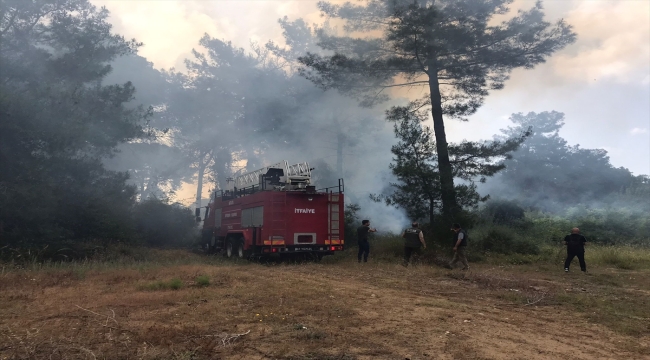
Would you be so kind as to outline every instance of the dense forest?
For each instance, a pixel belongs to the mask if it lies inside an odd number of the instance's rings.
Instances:
[[[328,187],[342,177],[348,186],[348,220],[353,223],[368,206],[389,227],[398,228],[412,218],[444,229],[457,220],[481,228],[485,248],[509,236],[503,225],[529,232],[531,223],[553,221],[564,233],[571,224],[581,224],[604,243],[624,241],[649,244],[650,178],[611,164],[606,151],[570,145],[558,134],[567,119],[560,109],[511,114],[511,126],[480,141],[448,142],[444,122],[457,119],[470,121],[490,93],[503,89],[512,70],[533,68],[575,41],[576,35],[565,21],[547,22],[540,2],[499,25],[489,22],[495,15],[506,14],[509,1],[371,1],[361,4],[318,4],[325,17],[344,26],[312,25],[301,19],[279,19],[285,42],[252,43],[249,50],[207,34],[196,41],[196,47],[182,69],[159,70],[137,53],[142,44],[115,33],[108,21],[108,10],[94,6],[87,0],[2,1],[0,17],[0,254],[12,259],[36,252],[59,260],[87,255],[89,250],[118,243],[158,246],[191,246],[197,237],[193,211],[176,196],[183,183],[195,185],[197,205],[205,198],[204,188],[223,188],[228,177],[284,159],[311,162],[318,182]],[[416,86],[429,90],[423,99],[405,99],[391,89]],[[361,32],[375,37],[358,37]]]

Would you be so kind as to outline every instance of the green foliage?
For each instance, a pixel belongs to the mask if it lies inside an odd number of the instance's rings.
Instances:
[[[175,278],[168,281],[162,281],[162,280],[143,285],[139,286],[139,290],[155,291],[168,290],[178,290],[182,288],[183,284],[182,280],[178,279],[179,278]]]
[[[394,133],[399,142],[390,148],[394,156],[393,161],[389,166],[392,172],[396,177],[398,182],[390,184],[394,191],[388,195],[375,197],[375,200],[384,200],[387,205],[392,205],[404,209],[410,219],[422,219],[427,218],[432,219],[435,212],[439,208],[440,194],[439,173],[436,166],[435,142],[430,128],[421,126],[421,121],[427,115],[417,111],[416,105],[412,103],[410,107],[393,107],[387,114],[388,120],[394,122]]]
[[[345,94],[359,99],[362,105],[369,106],[388,99],[385,90],[394,87],[426,86],[429,92],[416,108],[429,109],[433,119],[442,210],[446,217],[452,218],[458,210],[456,194],[452,156],[462,158],[447,144],[443,116],[464,119],[477,111],[490,91],[503,88],[511,71],[517,68],[531,68],[544,61],[555,52],[575,41],[575,34],[563,20],[551,24],[545,21],[541,2],[503,22],[492,21],[494,16],[506,14],[510,0],[484,1],[460,0],[415,1],[401,0],[373,0],[357,4],[350,2],[341,5],[320,1],[319,7],[324,15],[342,22],[347,36],[337,36],[324,31],[319,32],[319,46],[330,53],[326,55],[310,53],[298,59],[303,64],[300,73],[324,89],[334,88]],[[464,154],[480,151],[490,152],[489,146],[467,142],[458,146],[457,150]],[[499,164],[474,162],[472,166],[463,167],[469,173],[473,171],[486,172],[491,168],[497,169]],[[359,38],[355,32],[377,35]]]
[[[304,87],[307,82],[300,78],[288,76],[266,52],[255,44],[251,53],[228,42],[213,38],[206,34],[198,41],[203,51],[193,51],[192,57],[184,62],[188,73],[170,71],[164,74],[171,86],[169,98],[161,122],[180,135],[174,138],[174,145],[187,156],[186,161],[199,175],[197,190],[200,197],[202,178],[207,175],[217,186],[224,188],[228,177],[234,173],[233,162],[237,161],[236,154],[247,160],[246,169],[251,170],[261,167],[261,155],[275,144],[281,144],[286,151],[286,144],[294,144],[297,140],[286,128],[288,123],[295,120],[299,113],[298,108],[303,105],[302,96],[309,97],[318,91],[314,88],[310,89]]]
[[[387,119],[394,123],[394,133],[399,142],[390,148],[394,156],[393,161],[389,166],[398,181],[390,184],[393,191],[387,194],[370,196],[377,201],[383,200],[388,204],[404,209],[411,219],[428,219],[430,223],[441,210],[443,192],[438,163],[439,159],[432,130],[422,124],[429,116],[421,109],[423,105],[412,101],[407,107],[392,107],[387,113]],[[470,209],[476,208],[479,202],[487,200],[487,197],[481,197],[476,190],[475,179],[480,176],[482,182],[505,167],[497,164],[499,160],[507,158],[526,138],[527,133],[506,140],[477,143],[463,142],[459,144],[449,144],[449,153],[454,176],[467,182],[455,186],[456,202],[461,208]],[[462,216],[461,211],[456,211],[453,218],[445,217],[447,223],[458,222]]]
[[[647,230],[647,217],[635,211],[620,209],[598,209],[572,208],[562,215],[533,212],[527,212],[523,219],[517,219],[506,224],[496,221],[490,212],[482,210],[479,224],[470,232],[471,246],[478,251],[488,254],[508,254],[506,261],[513,263],[521,263],[541,261],[548,261],[564,249],[563,240],[573,227],[579,227],[588,242],[588,251],[592,251],[594,245],[616,245],[616,247],[598,247],[598,252],[589,254],[591,262],[623,268],[641,266],[642,260],[635,260],[634,251],[624,246],[650,247],[650,234]],[[516,257],[517,253],[524,257]]]
[[[136,204],[133,214],[135,224],[135,228],[145,244],[152,246],[187,246],[193,241],[196,234],[196,224],[194,216],[189,208],[176,204],[167,204],[166,202],[153,198]]]
[[[347,244],[351,244],[355,243],[357,238],[356,230],[360,224],[362,219],[359,218],[358,213],[361,209],[359,205],[354,203],[350,203],[345,205],[344,216],[345,221],[344,228],[344,238]]]
[[[573,227],[578,227],[586,237],[588,242],[607,245],[650,245],[649,221],[646,215],[634,209],[616,208],[592,209],[581,206],[567,209],[563,214],[547,214],[536,212],[527,213],[526,218],[531,224],[527,231],[530,236],[534,236],[545,242],[559,244]]]
[[[643,178],[635,179],[627,169],[612,166],[604,149],[584,149],[577,146],[569,146],[559,133],[564,124],[564,114],[554,111],[548,112],[521,114],[513,114],[510,119],[516,125],[503,130],[503,138],[510,137],[530,128],[532,135],[526,139],[518,150],[513,153],[512,158],[506,160],[502,163],[506,168],[495,181],[496,192],[502,193],[504,197],[516,197],[523,205],[547,211],[558,212],[557,207],[572,206],[581,203],[611,203],[615,199],[607,198],[626,190],[643,196]]]
[[[605,266],[612,266],[619,269],[627,270],[650,269],[650,253],[647,244],[644,247],[620,245],[616,246],[591,246],[586,249],[589,262],[596,265]]]
[[[600,255],[600,261],[604,264],[613,266],[620,269],[630,270],[635,268],[634,264],[630,262],[628,257],[624,256],[618,249],[608,249],[610,250]]]
[[[177,290],[181,288],[183,285],[183,284],[181,280],[177,278],[170,280],[169,284],[169,288],[173,290]]]
[[[477,229],[472,232],[473,235],[470,246],[478,251],[501,254],[530,254],[535,255],[540,253],[539,244],[521,236],[512,229],[508,227],[499,225],[495,225],[482,229]]]
[[[494,223],[501,224],[511,224],[524,219],[525,215],[525,210],[514,201],[497,200],[487,201],[484,211],[488,217],[492,217]]]
[[[209,276],[205,275],[201,275],[197,277],[195,281],[198,287],[206,287],[210,285],[210,281]]]
[[[141,108],[126,107],[135,91],[131,84],[101,86],[101,81],[111,69],[108,63],[119,56],[135,52],[139,44],[111,33],[106,9],[98,9],[85,0],[63,0],[59,1],[12,1],[3,5],[2,29],[0,63],[0,118],[0,236],[10,244],[24,248],[36,248],[69,240],[98,239],[108,242],[129,238],[133,233],[129,217],[135,194],[134,189],[126,185],[127,174],[105,170],[101,160],[112,154],[117,144],[143,136],[142,126],[149,114]]]
[[[380,35],[375,37],[362,38],[340,37],[321,32],[319,46],[336,54],[332,56],[320,56],[310,53],[299,60],[307,67],[302,70],[304,75],[325,88],[333,87],[357,97],[370,104],[386,98],[380,92],[388,85],[409,86],[423,75],[443,80],[451,86],[443,96],[446,101],[443,110],[448,116],[459,117],[473,113],[482,103],[489,90],[502,88],[511,70],[520,67],[530,68],[542,62],[554,52],[576,40],[571,27],[561,20],[554,24],[544,21],[541,3],[526,11],[522,11],[507,21],[488,25],[493,16],[506,13],[509,0],[484,2],[481,7],[471,0],[418,1],[398,0],[373,0],[359,5],[349,2],[339,6],[325,1],[318,4],[324,16],[345,21],[345,30],[349,32],[361,31]],[[395,77],[402,75],[405,82],[394,84]]]
[[[375,236],[371,243],[371,254],[376,258],[385,260],[402,257],[404,250],[404,239],[397,235],[389,234],[384,234]]]

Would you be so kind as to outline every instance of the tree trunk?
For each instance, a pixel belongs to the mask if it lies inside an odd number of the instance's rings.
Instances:
[[[227,149],[220,149],[216,152],[216,156],[214,158],[214,168],[216,175],[216,188],[222,190],[224,189],[228,178],[230,176],[230,172],[228,170],[230,166],[230,162],[232,157]]]
[[[146,175],[142,174],[142,179],[140,187],[140,202],[143,202],[145,199],[146,201],[145,183],[145,176]]]
[[[441,197],[442,203],[442,211],[445,218],[452,221],[458,210],[454,185],[452,167],[450,162],[444,124],[442,108],[442,102],[440,90],[435,57],[430,57],[427,62],[429,77],[429,83],[434,133],[435,135],[438,158],[438,167],[440,174]]]
[[[203,179],[207,163],[204,158],[207,155],[203,154],[202,155],[199,159],[198,178],[197,185],[196,204],[195,208],[201,208],[202,189],[203,185]]]
[[[339,120],[335,117],[334,122],[336,127],[337,141],[337,168],[338,178],[343,178],[343,146],[344,136],[342,132]]]

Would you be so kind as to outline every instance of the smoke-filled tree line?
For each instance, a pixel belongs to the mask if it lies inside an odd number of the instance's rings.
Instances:
[[[332,185],[338,177],[352,178],[352,185],[382,181],[381,190],[372,196],[411,218],[431,222],[440,217],[446,221],[462,219],[490,197],[517,200],[519,205],[541,211],[555,211],[551,205],[581,205],[598,196],[606,203],[623,203],[648,196],[648,179],[612,166],[604,151],[568,146],[558,133],[564,120],[560,112],[512,114],[513,125],[491,140],[447,142],[444,124],[451,119],[465,121],[477,111],[491,91],[501,90],[513,68],[532,68],[575,40],[575,35],[565,22],[547,23],[540,3],[500,24],[490,25],[492,17],[507,13],[508,0],[472,1],[369,1],[363,5],[319,3],[324,15],[345,24],[340,30],[328,23],[309,26],[303,19],[279,19],[286,45],[250,43],[249,50],[206,33],[181,69],[158,70],[136,53],[143,44],[111,32],[107,10],[94,7],[86,0],[3,1],[0,17],[0,235],[3,245],[12,249],[84,242],[110,244],[118,242],[173,245],[190,243],[196,226],[190,209],[171,200],[184,183],[195,185],[197,205],[206,197],[203,187],[224,188],[228,177],[286,158],[311,161],[320,185]],[[390,91],[401,87],[422,87],[426,89],[423,99],[409,101]],[[368,199],[368,193],[350,194],[352,202]]]
[[[113,86],[102,86],[101,81],[111,70],[109,62],[120,56],[135,53],[140,44],[111,33],[106,10],[98,10],[85,1],[13,2],[3,3],[1,28],[2,34],[0,109],[2,119],[0,126],[0,170],[1,202],[0,219],[3,239],[39,242],[44,239],[88,238],[116,239],[126,235],[125,223],[136,192],[124,184],[129,174],[105,170],[101,160],[112,154],[118,144],[145,136],[149,112],[146,108],[126,106],[136,91],[130,83]]]
[[[334,150],[336,170],[317,158],[314,164],[323,170],[320,179],[324,183],[342,176],[344,151],[356,147],[349,135],[381,112],[340,105],[347,100],[335,94],[323,92],[295,72],[296,58],[314,39],[314,30],[302,21],[280,20],[290,44],[286,47],[269,42],[263,45],[252,44],[252,52],[207,35],[197,40],[197,48],[181,70],[157,70],[145,59],[136,55],[141,43],[114,34],[107,20],[108,10],[94,7],[86,0],[53,0],[36,2],[9,1],[3,4],[2,22],[1,87],[2,141],[0,226],[3,243],[22,248],[80,241],[109,243],[142,241],[154,245],[187,242],[196,225],[189,209],[168,201],[184,182],[197,183],[197,204],[202,198],[202,182],[209,182],[213,188],[222,188],[227,178],[239,172],[255,169],[270,160],[265,154],[274,151],[283,155],[316,145],[314,139],[324,139]]]

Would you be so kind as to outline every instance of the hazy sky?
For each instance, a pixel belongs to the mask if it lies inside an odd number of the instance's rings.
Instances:
[[[545,0],[548,20],[563,18],[575,27],[578,37],[577,42],[551,58],[547,63],[530,70],[515,71],[503,90],[491,94],[483,108],[466,123],[448,122],[446,130],[451,141],[466,139],[489,139],[500,129],[509,125],[508,116],[515,112],[555,110],[566,113],[566,124],[561,134],[571,144],[578,144],[587,148],[603,148],[609,151],[613,165],[627,167],[636,174],[650,174],[650,0]],[[110,21],[116,32],[145,43],[140,53],[158,68],[179,67],[204,33],[247,47],[251,40],[264,43],[270,39],[281,42],[281,30],[277,23],[278,19],[286,15],[292,20],[302,16],[310,22],[321,22],[315,1],[307,0],[282,1],[242,0],[91,0],[94,4],[107,7],[111,13]],[[534,5],[534,0],[517,0],[512,8],[525,8]],[[412,91],[413,97],[419,97],[418,91]]]

